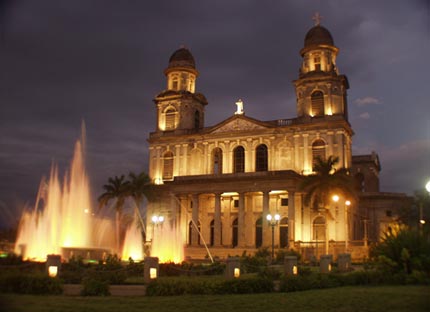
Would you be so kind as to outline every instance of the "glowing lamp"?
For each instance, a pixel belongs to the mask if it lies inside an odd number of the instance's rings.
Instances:
[[[234,278],[239,278],[240,276],[240,268],[234,268]]]
[[[267,221],[271,221],[272,219],[272,214],[271,216],[270,214],[266,216]]]
[[[332,199],[334,202],[338,202],[339,200],[339,196],[338,195],[334,195],[333,194]]]
[[[420,223],[424,225],[426,222],[426,221],[422,219],[421,218]]]
[[[150,273],[149,275],[150,279],[156,279],[157,277],[157,268],[150,268],[149,273]]]
[[[48,273],[49,277],[56,277],[58,274],[58,266],[49,266],[48,269]]]
[[[328,270],[330,273],[332,269],[332,265],[330,264],[328,264]]]
[[[292,272],[293,270],[293,275],[297,275],[298,273],[298,269],[296,265],[295,266],[294,264],[293,268]]]
[[[426,190],[430,193],[430,179],[426,184],[425,186]]]
[[[346,200],[345,204],[347,205],[345,206],[350,206],[351,204],[352,203],[348,200]]]

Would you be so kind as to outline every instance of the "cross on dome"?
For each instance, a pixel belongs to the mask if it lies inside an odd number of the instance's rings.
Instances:
[[[313,15],[312,20],[314,20],[315,24],[315,26],[319,26],[321,22],[321,18],[322,20],[323,16],[321,16],[319,12],[315,12],[314,17]]]

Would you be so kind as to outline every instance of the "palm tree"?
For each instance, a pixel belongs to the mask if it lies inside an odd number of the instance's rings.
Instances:
[[[314,173],[308,176],[304,176],[302,182],[299,186],[299,190],[306,192],[304,199],[304,203],[309,206],[317,212],[325,214],[326,220],[326,226],[325,245],[326,253],[328,253],[327,217],[329,214],[329,206],[332,194],[342,195],[352,201],[357,201],[357,196],[355,186],[355,181],[346,168],[335,169],[340,159],[330,155],[326,161],[318,157],[314,168]]]
[[[130,179],[128,187],[128,194],[134,199],[135,205],[135,213],[139,218],[143,233],[145,239],[146,237],[146,233],[144,220],[141,215],[139,211],[139,207],[142,202],[144,198],[149,199],[151,195],[151,185],[149,176],[144,172],[139,173],[141,174],[136,174],[130,171],[129,175],[129,179]]]
[[[104,193],[98,197],[99,209],[107,205],[110,201],[114,200],[115,202],[114,207],[116,214],[115,220],[116,224],[116,234],[117,252],[120,252],[120,223],[125,200],[129,194],[128,192],[129,182],[125,180],[125,176],[121,175],[120,177],[116,176],[108,179],[108,184],[103,185]]]

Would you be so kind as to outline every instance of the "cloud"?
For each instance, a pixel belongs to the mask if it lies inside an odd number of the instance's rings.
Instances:
[[[381,101],[375,97],[367,96],[368,97],[359,98],[354,101],[355,104],[360,107],[363,106],[372,105],[376,105],[381,104]]]
[[[370,114],[367,112],[365,112],[363,113],[358,116],[362,119],[365,119],[366,120],[370,119]]]

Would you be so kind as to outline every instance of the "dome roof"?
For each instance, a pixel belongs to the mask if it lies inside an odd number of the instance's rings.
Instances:
[[[189,50],[183,47],[181,47],[181,48],[175,51],[171,56],[169,60],[169,63],[168,68],[182,67],[186,67],[190,68],[195,69],[195,61],[193,56]]]
[[[327,45],[334,46],[334,42],[332,37],[330,33],[326,28],[319,25],[316,25],[308,31],[305,37],[304,44],[305,48],[317,45]]]

